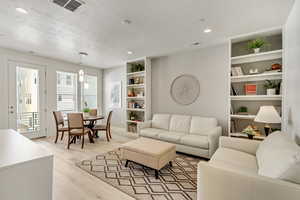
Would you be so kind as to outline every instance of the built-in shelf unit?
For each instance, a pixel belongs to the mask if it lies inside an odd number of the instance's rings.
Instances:
[[[229,123],[229,136],[241,136],[241,131],[249,125],[256,125],[262,134],[264,133],[263,128],[264,124],[255,123],[254,120],[260,107],[264,105],[273,105],[281,116],[282,112],[282,103],[283,77],[283,65],[282,58],[284,49],[282,43],[282,28],[277,28],[268,31],[264,31],[240,36],[234,37],[230,39],[230,89],[230,94],[229,98],[230,104]],[[247,44],[251,41],[258,38],[265,40],[267,44],[262,47],[259,53],[255,53],[247,48]],[[267,80],[269,80],[277,84],[281,88],[276,88],[276,94],[268,95],[264,85]],[[281,129],[281,124],[273,125],[273,128]]]
[[[128,61],[126,64],[126,83],[127,81],[126,90],[126,128],[128,132],[137,133],[137,124],[151,118],[151,60],[148,58],[136,59],[138,60]]]

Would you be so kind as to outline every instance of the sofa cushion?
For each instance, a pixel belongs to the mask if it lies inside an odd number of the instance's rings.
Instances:
[[[196,116],[193,116],[191,120],[190,133],[192,134],[203,135],[207,135],[207,134],[206,130],[213,129],[211,128],[217,127],[217,120],[214,118],[208,118]]]
[[[191,116],[183,115],[173,115],[171,116],[170,125],[170,129],[168,130],[176,132],[188,133],[190,128]]]
[[[278,131],[271,134],[260,144],[257,150],[256,155],[259,169],[258,172],[260,175],[269,177],[273,178],[277,178],[293,182],[300,184],[300,147],[288,136],[284,133]]]
[[[164,132],[164,130],[153,128],[144,128],[146,129],[141,129],[140,134],[142,136],[152,138],[158,138],[158,134]]]
[[[227,148],[220,147],[214,154],[211,159],[210,162],[214,163],[215,162],[222,162],[226,164],[227,165],[231,165],[236,168],[237,167],[244,171],[253,172],[255,172],[257,175],[258,168],[256,158],[255,156],[250,154],[235,150]]]
[[[155,128],[168,130],[169,128],[170,119],[170,115],[168,114],[155,114],[153,115],[152,124],[152,128]]]
[[[184,136],[180,138],[180,144],[185,145],[186,145],[199,148],[207,149],[209,148],[209,144],[207,136],[193,135],[189,134]]]
[[[177,132],[163,132],[158,134],[158,138],[161,140],[166,141],[173,143],[179,143],[181,137],[187,134],[183,133]]]

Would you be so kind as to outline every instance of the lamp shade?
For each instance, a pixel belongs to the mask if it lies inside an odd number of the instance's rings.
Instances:
[[[257,115],[255,119],[254,120],[255,122],[266,123],[281,123],[281,118],[278,113],[274,107],[275,106],[261,106]]]

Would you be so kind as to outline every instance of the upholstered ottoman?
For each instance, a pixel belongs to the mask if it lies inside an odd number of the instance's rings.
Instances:
[[[134,162],[151,168],[155,170],[155,177],[158,178],[158,176],[159,170],[169,163],[171,167],[172,166],[172,162],[175,158],[176,154],[176,145],[165,142],[160,141],[147,138],[140,138],[129,142],[125,144],[121,147],[121,154],[122,158],[127,160],[125,166],[127,167],[129,161],[133,161]]]

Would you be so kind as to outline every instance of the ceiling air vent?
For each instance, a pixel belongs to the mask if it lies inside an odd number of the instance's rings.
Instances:
[[[78,9],[78,8],[84,4],[84,2],[80,0],[53,0],[53,4],[54,3],[68,10],[73,12]]]

